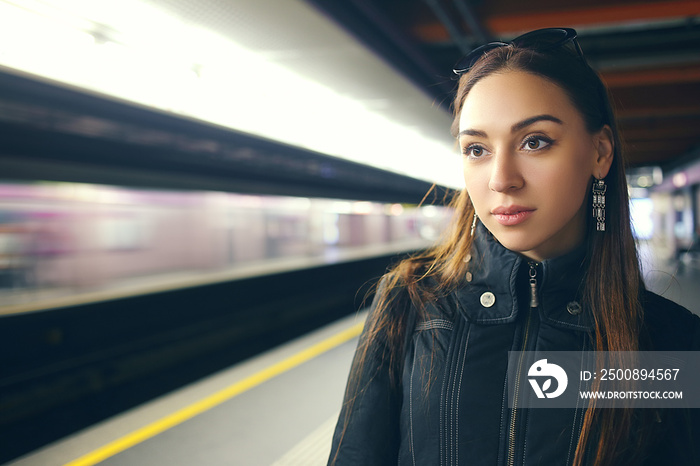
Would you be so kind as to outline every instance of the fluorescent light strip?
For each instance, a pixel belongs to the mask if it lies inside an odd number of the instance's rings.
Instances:
[[[270,62],[223,37],[186,23],[151,6],[137,0],[47,0],[42,2],[30,0],[10,0],[0,3],[0,61],[3,65],[171,112],[189,116],[239,130],[452,187],[462,187],[460,158],[449,144],[423,137],[420,132],[393,122],[380,112],[374,111],[328,87]]]

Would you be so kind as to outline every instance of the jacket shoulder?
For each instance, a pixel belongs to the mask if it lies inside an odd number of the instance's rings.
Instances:
[[[646,290],[643,295],[642,303],[644,310],[644,325],[649,334],[654,351],[677,351],[700,350],[700,317],[684,307],[653,292]]]

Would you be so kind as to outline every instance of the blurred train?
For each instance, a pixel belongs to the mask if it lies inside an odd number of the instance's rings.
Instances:
[[[90,184],[44,182],[10,183],[0,183],[0,313],[15,312],[16,306],[55,297],[128,286],[140,280],[167,279],[230,270],[267,262],[299,258],[318,258],[331,262],[342,259],[343,253],[384,245],[406,250],[424,247],[434,242],[449,220],[450,210],[445,207],[429,205],[424,206],[271,196],[257,196],[217,192],[165,191]]]

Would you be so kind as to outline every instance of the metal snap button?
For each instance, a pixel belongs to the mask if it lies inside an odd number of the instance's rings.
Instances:
[[[465,277],[467,282],[471,282],[473,278],[472,273],[467,271]]]
[[[480,300],[481,305],[487,308],[491,307],[494,305],[495,301],[495,295],[491,292],[486,292],[481,295]]]
[[[576,301],[572,301],[567,304],[567,311],[572,315],[577,315],[581,313],[582,312],[582,308],[580,304]]]
[[[465,258],[464,257],[464,262],[466,263],[470,262],[472,258],[471,254],[467,254]]]

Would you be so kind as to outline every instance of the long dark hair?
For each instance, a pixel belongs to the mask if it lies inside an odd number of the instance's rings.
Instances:
[[[492,50],[484,55],[469,72],[461,77],[454,102],[453,136],[457,134],[460,113],[468,94],[477,82],[495,72],[521,71],[537,75],[554,83],[563,89],[582,116],[589,132],[593,133],[608,125],[614,137],[614,151],[612,165],[605,179],[607,186],[607,223],[605,232],[597,232],[589,211],[586,236],[588,272],[586,278],[584,295],[595,321],[595,331],[591,337],[597,351],[638,351],[642,312],[639,296],[643,288],[640,269],[630,222],[629,203],[620,138],[607,91],[599,76],[574,52],[565,47],[544,52],[508,46]],[[398,387],[410,308],[416,310],[419,320],[425,312],[425,304],[463,285],[467,264],[464,260],[472,245],[471,227],[475,212],[466,189],[455,194],[450,204],[454,211],[452,223],[443,241],[429,250],[398,263],[383,278],[376,300],[376,308],[369,320],[352,369],[351,380],[358,379],[366,360],[381,339],[385,350],[381,357],[387,358],[391,373],[391,383]],[[642,444],[631,446],[630,439],[642,440],[635,430],[635,412],[627,409],[600,409],[593,400],[586,412],[574,460],[576,466],[589,462],[595,464],[615,464],[625,454],[625,464],[633,464],[641,456]],[[353,391],[362,388],[349,383],[347,399],[352,410]]]

